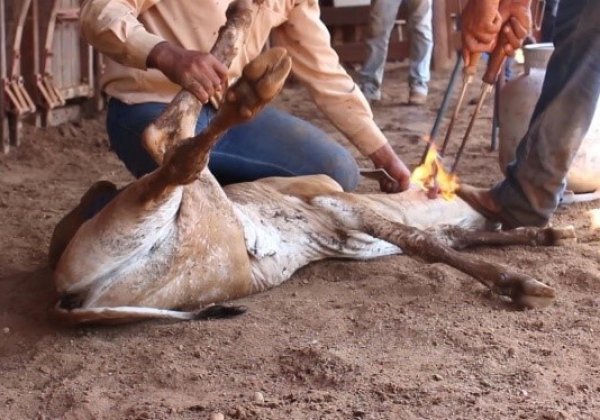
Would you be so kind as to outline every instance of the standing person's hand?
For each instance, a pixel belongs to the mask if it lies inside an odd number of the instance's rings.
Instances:
[[[520,48],[524,39],[528,36],[531,30],[532,23],[531,12],[531,0],[500,0],[499,11],[503,23],[505,23],[502,28],[502,36],[499,38],[503,44],[504,51],[508,56],[512,56],[516,49]]]
[[[493,49],[502,25],[502,17],[499,11],[499,4],[500,0],[469,0],[462,12],[461,19],[461,30],[463,55],[465,67],[471,67],[471,56],[475,53],[488,52]]]
[[[159,70],[168,78],[173,82],[179,85],[193,94],[204,104],[208,102],[209,98],[217,92],[223,90],[226,85],[227,77],[227,68],[210,53],[203,53],[182,48],[166,42],[161,42],[152,49],[147,59],[147,66],[150,68],[155,68]]]
[[[391,193],[397,193],[408,189],[410,182],[410,172],[406,166],[396,154],[388,143],[387,143],[371,154],[369,156],[376,168],[383,168],[394,180],[394,181],[386,179],[380,180],[380,188],[382,192]]]

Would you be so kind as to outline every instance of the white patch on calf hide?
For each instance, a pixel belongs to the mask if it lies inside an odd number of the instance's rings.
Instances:
[[[362,224],[361,217],[384,217],[385,219],[421,229],[431,229],[446,225],[470,229],[485,230],[487,220],[459,198],[448,201],[441,198],[429,199],[423,191],[415,189],[410,189],[404,192],[395,194],[363,194],[320,196],[314,198],[311,203],[335,215],[337,219],[342,221],[349,227],[361,230]]]
[[[111,283],[120,271],[129,271],[151,253],[152,249],[173,231],[175,218],[180,205],[183,188],[176,188],[164,202],[155,208],[141,215],[139,210],[131,210],[126,203],[119,203],[119,196],[98,214],[83,224],[71,241],[62,256],[55,271],[55,283],[59,293],[80,293],[93,286],[96,297],[103,288],[105,280]],[[102,218],[104,212],[112,212],[108,222]]]
[[[374,238],[362,232],[348,228],[335,216],[295,197],[280,194],[269,189],[269,193],[258,198],[259,191],[254,191],[253,200],[234,201],[234,209],[244,229],[247,250],[250,256],[255,291],[261,291],[279,284],[288,279],[295,271],[311,262],[331,257],[359,259],[366,259],[400,253],[399,247]]]

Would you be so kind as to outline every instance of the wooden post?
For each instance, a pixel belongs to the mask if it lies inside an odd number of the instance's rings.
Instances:
[[[446,6],[447,8],[447,0],[432,0],[432,18],[433,36],[434,44],[432,58],[432,69],[436,71],[448,69],[454,60],[454,54],[449,54],[448,24]]]
[[[7,80],[6,37],[6,31],[7,23],[5,13],[5,7],[4,0],[0,0],[0,151],[3,153],[8,153],[10,141],[9,140],[9,129],[6,98],[4,94],[4,87]]]

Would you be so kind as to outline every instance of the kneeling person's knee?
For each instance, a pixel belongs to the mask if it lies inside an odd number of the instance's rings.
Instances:
[[[335,154],[328,163],[326,174],[332,178],[341,185],[344,191],[351,191],[355,190],[359,182],[360,175],[356,161],[349,151],[339,146],[342,150]]]

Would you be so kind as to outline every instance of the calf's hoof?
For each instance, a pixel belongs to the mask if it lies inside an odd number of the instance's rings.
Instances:
[[[276,47],[268,50],[257,57],[245,66],[241,77],[227,90],[217,118],[223,118],[230,125],[238,124],[252,119],[268,103],[280,92],[291,69],[291,59],[285,49]]]
[[[509,296],[513,302],[520,307],[526,309],[539,309],[544,308],[553,303],[556,297],[556,293],[554,289],[529,276],[523,275],[517,275],[509,278],[505,279],[505,283],[498,292],[502,295]]]
[[[577,235],[574,226],[566,226],[564,227],[550,227],[542,229],[542,235],[547,234],[549,237],[549,245],[560,246],[575,243],[577,242]]]

